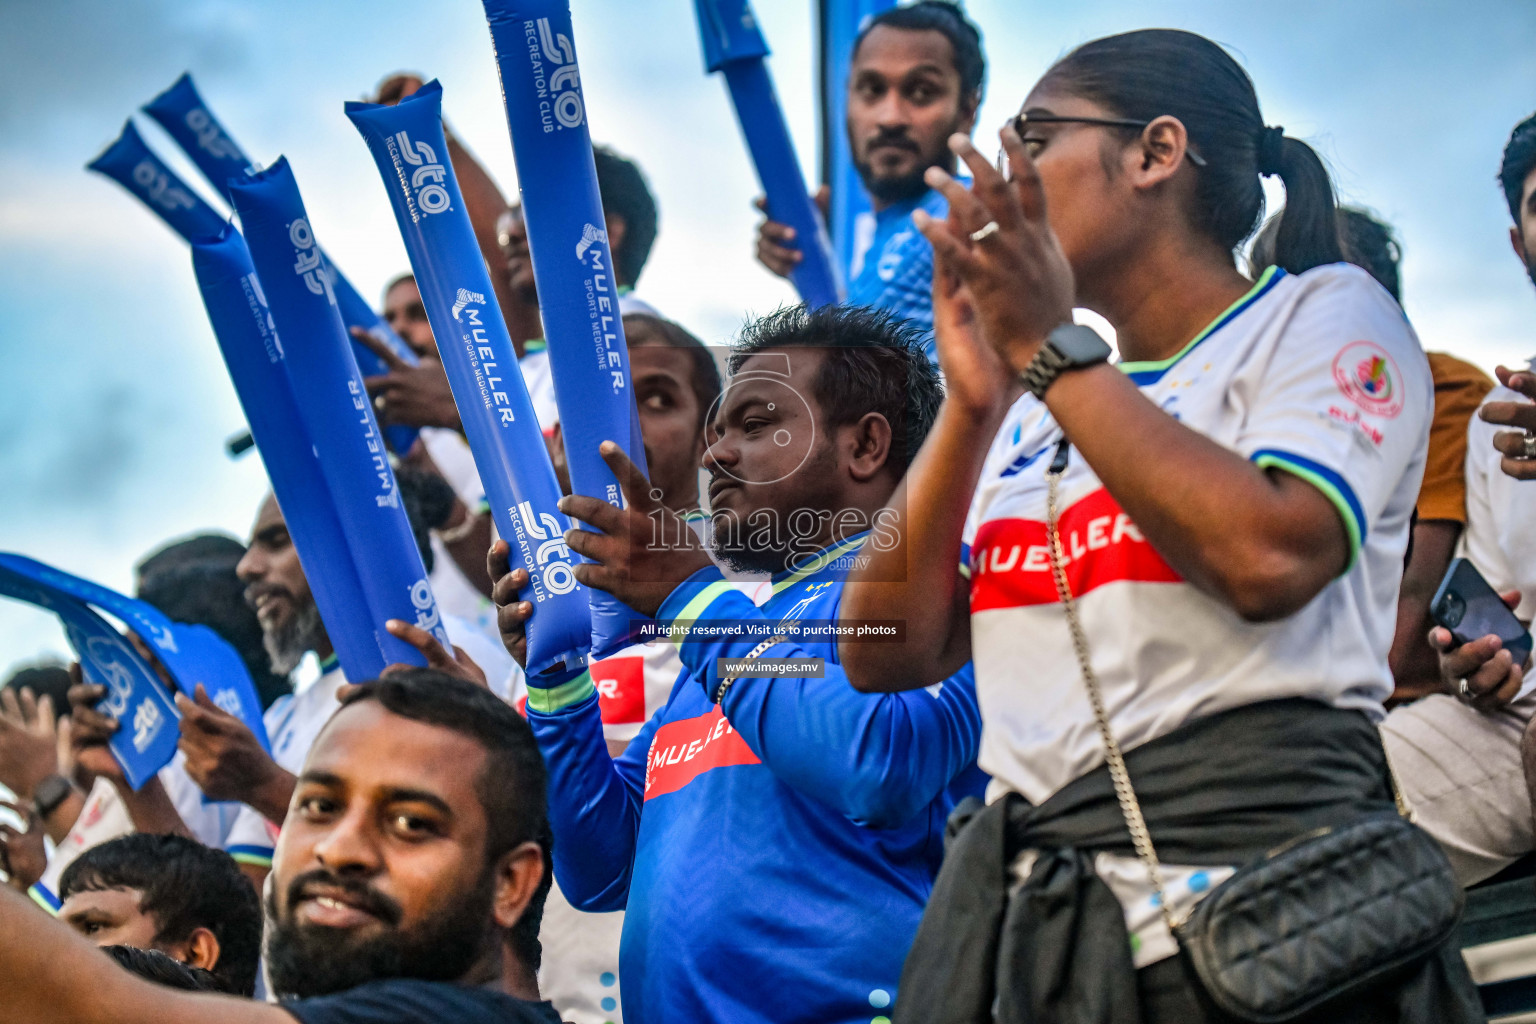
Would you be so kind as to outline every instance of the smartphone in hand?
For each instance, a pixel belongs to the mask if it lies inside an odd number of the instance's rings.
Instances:
[[[1463,557],[1452,561],[1442,582],[1431,602],[1431,616],[1436,623],[1450,631],[1457,644],[1464,644],[1490,634],[1497,635],[1511,655],[1516,665],[1524,666],[1532,651],[1532,636],[1471,562]]]

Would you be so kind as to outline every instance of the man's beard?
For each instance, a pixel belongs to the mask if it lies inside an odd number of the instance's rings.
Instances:
[[[464,978],[497,939],[491,911],[495,875],[487,870],[473,889],[458,894],[413,932],[399,931],[400,907],[361,882],[343,881],[323,869],[302,874],[288,887],[288,919],[278,919],[274,890],[269,888],[265,901],[268,926],[265,953],[268,974],[274,993],[284,999],[304,999],[341,992],[372,981],[394,978],[452,982]],[[296,897],[309,882],[347,891],[385,923],[387,931],[357,940],[340,930],[299,924],[293,917]]]
[[[934,159],[923,163],[912,173],[897,177],[876,177],[872,161],[854,158],[855,167],[868,193],[878,202],[889,204],[917,198],[927,191],[928,187],[923,177],[929,166],[944,166],[947,149]],[[866,153],[880,142],[909,146],[911,151],[921,156],[921,147],[903,131],[899,132],[883,132],[865,146]],[[858,152],[857,147],[852,147],[854,154]]]
[[[305,653],[315,648],[324,635],[324,628],[317,605],[311,599],[303,602],[294,602],[295,610],[288,618],[269,629],[263,628],[263,643],[274,674],[286,676],[298,666]]]
[[[776,508],[760,508],[748,513],[744,519],[724,509],[712,517],[710,543],[716,557],[736,572],[747,574],[776,574],[795,568],[822,547],[821,537],[802,537],[791,532],[797,521],[796,511],[803,510],[815,511],[827,505],[825,494],[819,496],[809,489],[804,489],[798,502],[792,499],[788,511]],[[833,480],[838,471],[836,456],[830,444],[824,443],[795,473],[813,481]],[[758,486],[783,487],[785,482],[778,483]]]

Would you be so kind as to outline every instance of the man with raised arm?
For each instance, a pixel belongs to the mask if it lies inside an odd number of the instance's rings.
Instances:
[[[584,584],[614,593],[635,611],[669,628],[684,668],[667,701],[617,759],[604,744],[599,698],[589,674],[529,681],[528,716],[550,768],[556,880],[574,906],[589,910],[626,909],[619,976],[626,1024],[684,1021],[865,1024],[892,1004],[900,968],[937,868],[954,782],[975,764],[980,717],[967,671],[930,690],[896,695],[860,695],[847,684],[828,626],[836,626],[843,582],[866,546],[889,543],[877,517],[926,432],[940,400],[940,384],[913,330],[883,312],[857,307],[792,308],[755,323],[737,344],[706,453],[715,556],[737,569],[771,575],[772,595],[760,606],[725,578],[682,518],[653,496],[652,486],[610,441],[603,450],[625,493],[626,511],[580,495],[562,500],[568,515],[601,531],[571,530],[566,541],[593,562],[576,569]],[[526,573],[507,571],[504,548],[491,560],[505,641],[519,657],[529,605],[515,599]],[[758,657],[777,663],[783,674],[721,673],[720,662]],[[790,659],[820,659],[817,668],[796,668]]]

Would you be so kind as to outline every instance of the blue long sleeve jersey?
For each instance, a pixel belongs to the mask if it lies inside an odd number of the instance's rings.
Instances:
[[[716,658],[744,658],[759,640],[685,636],[678,644],[684,668],[667,703],[616,760],[605,749],[596,695],[582,676],[556,689],[530,692],[528,717],[549,767],[555,872],[562,891],[577,908],[594,911],[627,909],[619,963],[623,1013],[628,1024],[865,1023],[892,1012],[900,971],[940,863],[944,822],[956,799],[982,789],[987,778],[975,767],[981,723],[970,666],[940,685],[907,693],[866,695],[853,690],[837,662],[837,643],[781,643],[762,653],[763,658],[825,657],[825,678],[739,678],[718,707],[707,698],[700,676],[717,689]],[[802,570],[774,579],[772,597],[759,608],[712,568],[701,571],[671,593],[657,617],[662,623],[731,620],[767,626],[786,620],[834,620],[861,536],[827,549]]]

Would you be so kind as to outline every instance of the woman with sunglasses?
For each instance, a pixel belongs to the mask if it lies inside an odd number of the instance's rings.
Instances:
[[[1393,684],[1385,661],[1431,407],[1430,373],[1411,329],[1385,290],[1341,260],[1330,177],[1311,148],[1263,122],[1249,77],[1219,46],[1191,33],[1152,29],[1088,42],[1049,69],[1002,134],[1004,175],[959,136],[951,144],[975,177],[971,188],[930,170],[950,206],[949,220],[919,225],[935,247],[935,330],[949,393],[938,420],[889,508],[900,541],[872,558],[845,591],[843,620],[905,620],[902,644],[844,644],[842,659],[857,687],[873,691],[932,685],[974,658],[983,718],[981,766],[994,776],[987,807],[962,820],[902,979],[897,1022],[998,1021],[1226,1022],[1171,934],[1193,907],[1242,866],[1302,836],[1394,812],[1393,793],[1375,724]],[[1306,1021],[1480,1020],[1460,956],[1441,947],[1386,982],[1352,992]],[[1287,191],[1274,265],[1250,281],[1236,269],[1235,252],[1261,219],[1263,175],[1277,175]],[[1071,325],[1074,306],[1102,313],[1116,329],[1121,361],[1091,331]],[[1117,793],[1106,762],[1123,751],[1132,797]]]

